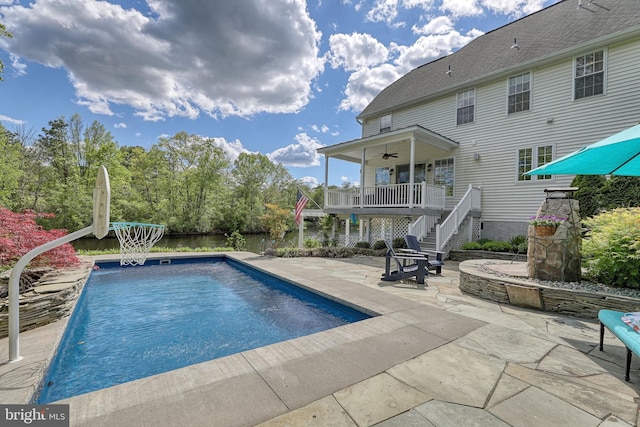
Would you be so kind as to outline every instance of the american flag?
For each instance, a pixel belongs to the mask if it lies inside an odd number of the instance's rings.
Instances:
[[[297,194],[297,198],[294,217],[297,225],[300,225],[301,215],[304,208],[309,200],[309,198],[304,195],[301,190],[298,190]]]

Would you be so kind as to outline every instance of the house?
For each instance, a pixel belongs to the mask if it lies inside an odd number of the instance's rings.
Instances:
[[[565,0],[485,34],[452,54],[416,68],[380,92],[356,118],[362,126],[362,138],[320,148],[318,152],[325,156],[325,184],[330,168],[339,168],[343,161],[360,163],[360,188],[334,190],[325,187],[324,211],[346,221],[345,243],[402,237],[410,231],[437,249],[446,251],[481,236],[496,240],[507,240],[516,235],[527,235],[527,219],[535,214],[545,196],[544,189],[569,187],[573,176],[526,176],[525,172],[640,122],[640,2],[636,0]]]

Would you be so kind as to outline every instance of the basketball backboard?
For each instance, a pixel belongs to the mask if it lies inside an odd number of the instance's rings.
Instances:
[[[101,239],[107,235],[109,230],[110,216],[110,184],[107,169],[103,166],[99,166],[96,182],[96,187],[94,188],[93,203],[93,234],[99,239]]]

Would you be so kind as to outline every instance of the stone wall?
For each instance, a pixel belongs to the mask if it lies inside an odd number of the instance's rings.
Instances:
[[[21,332],[51,323],[69,315],[72,310],[79,295],[91,272],[92,262],[83,262],[80,266],[74,269],[67,269],[62,272],[57,270],[43,276],[31,289],[20,295],[20,328]],[[8,298],[2,298],[0,302],[0,338],[8,337]]]
[[[528,277],[536,279],[549,281],[572,282],[578,282],[581,278],[581,227],[579,213],[579,200],[565,198],[559,199],[548,198],[542,204],[536,216],[554,215],[568,219],[560,224],[552,236],[544,236],[537,234],[534,226],[529,226],[528,233]]]
[[[513,261],[527,261],[527,254],[520,254],[504,252],[497,252],[481,250],[451,250],[449,253],[449,258],[453,261],[463,261],[473,259],[491,259]]]
[[[599,310],[606,309],[627,312],[634,312],[640,310],[640,299],[603,293],[557,288],[539,285],[530,280],[495,275],[482,271],[480,259],[476,261],[466,261],[460,264],[460,290],[465,293],[500,303],[530,308],[536,308],[540,310],[584,318],[596,319]],[[525,304],[510,299],[508,288],[512,285],[518,287],[535,290],[539,294],[540,302],[540,307],[533,307],[529,302]]]

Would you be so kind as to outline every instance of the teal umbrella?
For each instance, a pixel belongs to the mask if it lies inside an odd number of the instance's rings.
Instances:
[[[586,146],[575,152],[527,172],[526,175],[607,175],[640,176],[640,125],[636,125],[593,144]]]

